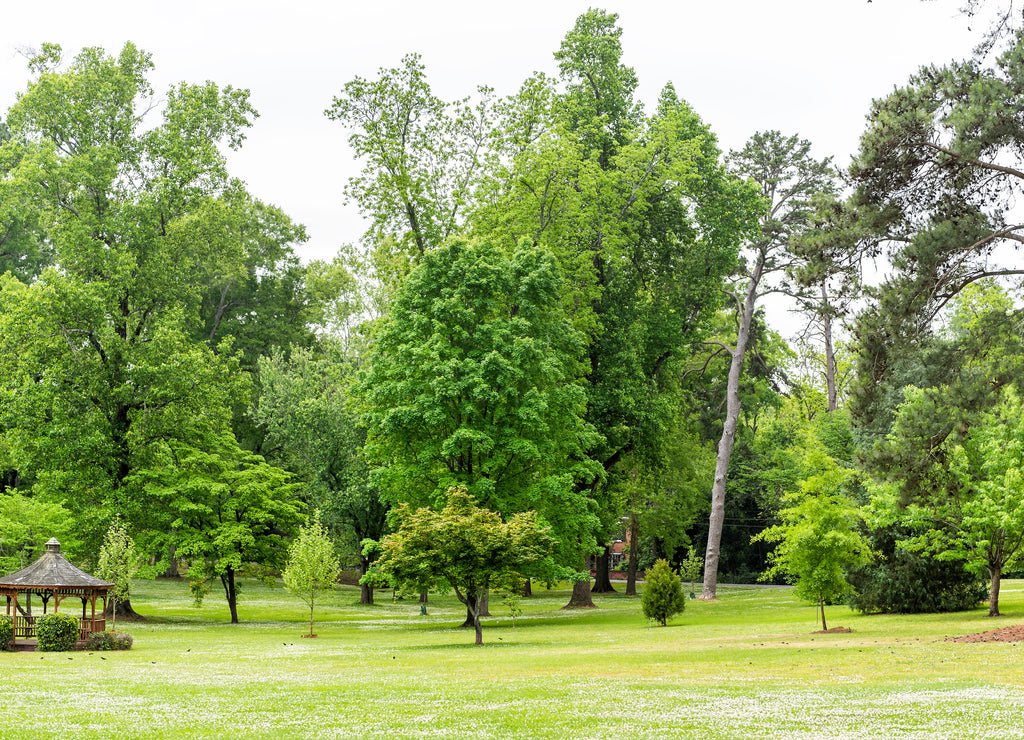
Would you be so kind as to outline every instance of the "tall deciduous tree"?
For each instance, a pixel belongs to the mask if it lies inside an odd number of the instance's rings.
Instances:
[[[722,528],[724,521],[729,464],[736,438],[736,431],[741,409],[739,392],[740,380],[758,302],[764,295],[775,292],[795,292],[787,283],[796,258],[787,248],[791,238],[806,227],[811,210],[811,198],[832,188],[834,170],[829,160],[817,161],[810,156],[810,143],[795,136],[785,137],[775,131],[755,134],[742,151],[730,154],[731,167],[739,175],[756,183],[766,204],[766,210],[760,220],[760,233],[749,246],[749,255],[743,260],[737,282],[729,294],[735,308],[737,325],[734,345],[716,342],[730,357],[724,422],[719,444],[712,490],[702,599],[715,599],[716,593]]]
[[[405,55],[399,68],[380,69],[378,79],[370,80],[358,77],[347,83],[324,114],[350,127],[349,144],[365,164],[361,174],[350,179],[344,193],[372,220],[367,242],[376,246],[389,239],[408,254],[421,256],[459,231],[485,159],[490,133],[489,113],[490,93],[485,87],[480,89],[480,100],[474,107],[467,99],[449,104],[432,93],[419,54]]]
[[[224,227],[252,202],[228,175],[223,148],[238,148],[255,114],[246,91],[209,83],[173,85],[158,106],[148,79],[152,66],[149,55],[127,43],[116,57],[90,47],[65,64],[59,46],[48,45],[29,63],[34,77],[7,117],[11,137],[0,146],[0,158],[4,163],[0,202],[23,204],[37,214],[53,252],[54,264],[29,285],[7,277],[0,288],[0,427],[4,448],[18,471],[31,476],[34,492],[63,502],[78,517],[82,531],[98,541],[114,513],[122,513],[145,539],[167,532],[171,513],[146,499],[135,474],[165,463],[162,446],[181,445],[197,448],[219,437],[234,405],[247,402],[247,385],[228,341],[212,346],[194,335],[203,299],[202,279],[213,263],[243,262],[244,249]],[[273,242],[287,219],[278,215],[266,238]],[[259,231],[260,219],[249,221]]]
[[[268,446],[273,447],[282,465],[296,473],[305,484],[307,500],[321,511],[324,524],[359,561],[362,576],[366,574],[370,561],[362,551],[362,542],[367,539],[377,540],[387,532],[386,516],[388,509],[370,478],[370,471],[362,451],[367,436],[350,401],[349,393],[359,359],[353,350],[328,341],[322,354],[295,348],[287,358],[279,351],[259,361],[261,395],[253,416],[266,430]],[[365,581],[361,586],[361,603],[373,604],[373,584]]]
[[[462,485],[484,506],[503,515],[532,510],[543,516],[559,540],[561,557],[570,560],[593,548],[594,514],[577,481],[595,475],[585,450],[593,444],[594,431],[583,419],[585,397],[579,383],[583,342],[559,308],[561,273],[551,253],[523,241],[509,257],[491,242],[456,240],[425,255],[401,288],[375,342],[369,367],[354,389],[362,399],[368,434],[366,454],[376,467],[375,479],[385,502],[418,506],[441,505],[450,486]]]
[[[719,305],[720,280],[733,269],[740,242],[753,232],[758,201],[753,189],[726,174],[712,133],[669,84],[663,91],[654,114],[647,115],[634,97],[638,81],[634,70],[623,63],[622,32],[616,15],[594,9],[580,16],[556,53],[562,87],[540,76],[531,79],[503,110],[501,129],[508,132],[505,170],[498,170],[482,191],[481,204],[471,221],[473,228],[493,234],[528,235],[553,249],[568,277],[563,302],[575,325],[588,334],[587,417],[604,439],[589,452],[602,466],[602,475],[586,482],[592,496],[601,501],[606,530],[616,526],[619,514],[610,500],[616,487],[608,477],[629,473],[619,464],[629,456],[642,465],[660,465],[664,458],[660,443],[671,428],[675,405],[669,368],[689,354]],[[573,602],[590,603],[582,583]]]

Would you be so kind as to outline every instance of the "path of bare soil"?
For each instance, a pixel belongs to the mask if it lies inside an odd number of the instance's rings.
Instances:
[[[1014,625],[959,637],[952,637],[946,640],[950,641],[967,643],[990,642],[1017,642],[1024,641],[1024,625]]]

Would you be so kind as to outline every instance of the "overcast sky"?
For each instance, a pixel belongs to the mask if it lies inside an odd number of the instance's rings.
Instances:
[[[718,135],[723,150],[739,148],[754,131],[776,129],[812,140],[816,156],[833,156],[839,165],[847,164],[856,147],[871,100],[886,94],[922,65],[968,56],[982,29],[957,12],[961,0],[752,0],[607,3],[547,0],[495,3],[456,0],[352,2],[348,1],[182,0],[153,4],[137,0],[51,1],[43,3],[9,2],[0,14],[0,106],[5,112],[29,80],[25,60],[17,50],[49,41],[61,44],[69,58],[83,46],[101,46],[115,54],[128,39],[152,54],[156,68],[152,78],[158,94],[174,81],[210,81],[249,89],[260,116],[240,153],[232,155],[232,172],[246,181],[254,196],[280,207],[309,230],[310,240],[301,250],[303,258],[331,258],[340,244],[357,241],[365,227],[356,209],[343,203],[342,185],[358,168],[346,146],[348,132],[322,114],[342,85],[356,75],[373,76],[381,66],[396,66],[405,53],[420,52],[435,92],[446,100],[472,94],[479,83],[509,95],[532,71],[556,71],[552,56],[577,16],[593,4],[620,14],[625,63],[636,68],[642,97],[650,106],[668,80]]]

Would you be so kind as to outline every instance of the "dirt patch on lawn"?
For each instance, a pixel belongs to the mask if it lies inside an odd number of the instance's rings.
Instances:
[[[819,630],[812,633],[813,634],[832,634],[847,633],[851,633],[852,630],[850,628],[842,627],[836,627],[826,630]]]
[[[1024,625],[1014,625],[964,636],[947,638],[948,641],[967,643],[992,642],[1019,642],[1024,641]]]

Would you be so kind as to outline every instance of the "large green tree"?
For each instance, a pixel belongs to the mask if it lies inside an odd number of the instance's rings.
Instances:
[[[786,137],[775,131],[755,134],[743,149],[729,156],[734,172],[756,184],[767,207],[760,219],[760,232],[748,245],[749,253],[741,263],[736,282],[727,292],[736,311],[736,330],[734,343],[715,342],[731,358],[725,394],[725,412],[712,488],[702,599],[715,599],[729,469],[741,408],[739,391],[741,375],[758,303],[765,295],[775,292],[799,292],[790,284],[789,273],[797,259],[788,248],[791,239],[807,228],[813,196],[829,192],[833,187],[835,172],[829,160],[816,160],[810,156],[810,143],[795,136]]]
[[[93,47],[66,61],[59,46],[47,44],[30,62],[32,80],[6,117],[11,136],[1,145],[0,203],[35,213],[51,247],[53,264],[29,285],[7,276],[0,287],[0,448],[36,494],[61,502],[76,515],[82,534],[98,542],[111,516],[121,512],[139,533],[140,546],[166,544],[172,512],[147,499],[138,474],[168,464],[167,446],[183,445],[215,454],[234,406],[247,402],[248,386],[229,340],[213,345],[195,335],[204,295],[203,280],[213,263],[244,265],[245,245],[237,242],[226,227],[243,216],[253,202],[227,173],[225,149],[239,147],[254,116],[247,91],[208,83],[173,85],[158,104],[148,79],[153,66],[149,55],[129,43],[115,57]],[[277,215],[266,239],[275,241],[286,220]]]
[[[858,379],[850,405],[866,448],[884,437],[892,423],[901,388],[910,382],[922,388],[951,379],[961,365],[955,351],[934,334],[934,323],[943,310],[966,286],[987,278],[1011,278],[1024,274],[1015,255],[1024,239],[1024,227],[1013,207],[1024,186],[1024,112],[1020,92],[1024,83],[1024,36],[1018,31],[1003,42],[999,52],[941,66],[925,67],[889,95],[874,102],[850,175],[856,190],[853,199],[872,254],[883,254],[894,269],[877,291],[874,303],[859,318],[854,329],[859,343]],[[948,383],[955,394],[951,406],[968,407],[987,394],[977,383]],[[1012,378],[992,377],[998,385]]]
[[[753,233],[758,199],[753,189],[726,174],[712,132],[668,85],[654,114],[646,115],[636,99],[636,73],[622,62],[622,33],[616,15],[595,10],[580,16],[556,55],[558,78],[534,74],[514,96],[494,102],[485,88],[476,103],[445,104],[431,93],[418,57],[408,57],[402,69],[382,70],[378,81],[353,80],[328,114],[353,126],[352,142],[364,157],[364,169],[346,191],[374,220],[370,241],[387,273],[377,279],[404,274],[402,263],[418,260],[459,228],[499,243],[509,254],[524,235],[553,252],[565,277],[557,302],[586,340],[587,419],[600,434],[586,452],[602,467],[576,484],[599,504],[606,540],[617,519],[611,475],[625,456],[637,455],[656,463],[675,408],[669,368],[688,352],[718,306],[721,277],[732,270],[742,237]]]
[[[386,516],[388,508],[371,479],[369,467],[362,452],[367,433],[360,425],[349,394],[360,357],[357,349],[326,341],[323,352],[295,348],[287,358],[281,350],[259,360],[261,394],[253,418],[265,428],[267,445],[281,465],[296,473],[305,485],[306,497],[312,507],[321,511],[324,526],[342,543],[343,549],[358,559],[362,576],[371,564],[360,545],[365,539],[377,540],[387,532]],[[361,585],[361,603],[373,604],[373,583],[364,581]]]
[[[583,418],[585,397],[579,384],[583,341],[560,310],[561,273],[551,253],[524,241],[508,256],[492,242],[457,239],[425,255],[398,292],[390,314],[375,339],[369,365],[353,391],[361,397],[368,434],[365,453],[376,469],[374,478],[384,500],[393,505],[440,506],[450,486],[462,485],[484,506],[503,515],[533,510],[545,518],[559,541],[563,563],[593,548],[596,521],[590,504],[577,483],[594,475],[594,465],[584,451],[593,444],[594,432]]]
[[[556,54],[560,80],[534,77],[501,109],[507,167],[497,170],[484,189],[472,223],[474,229],[510,235],[527,234],[554,250],[568,278],[563,304],[576,325],[588,334],[587,417],[603,438],[589,453],[602,465],[601,475],[586,483],[601,504],[608,536],[621,514],[612,503],[615,476],[624,475],[637,464],[658,467],[666,461],[663,445],[677,406],[670,368],[691,355],[719,304],[721,279],[733,269],[741,240],[753,233],[759,199],[753,189],[726,174],[712,132],[668,84],[662,92],[656,110],[648,116],[634,97],[638,82],[634,70],[623,63],[622,34],[615,14],[593,10],[579,17]],[[629,456],[633,464],[620,465]]]

